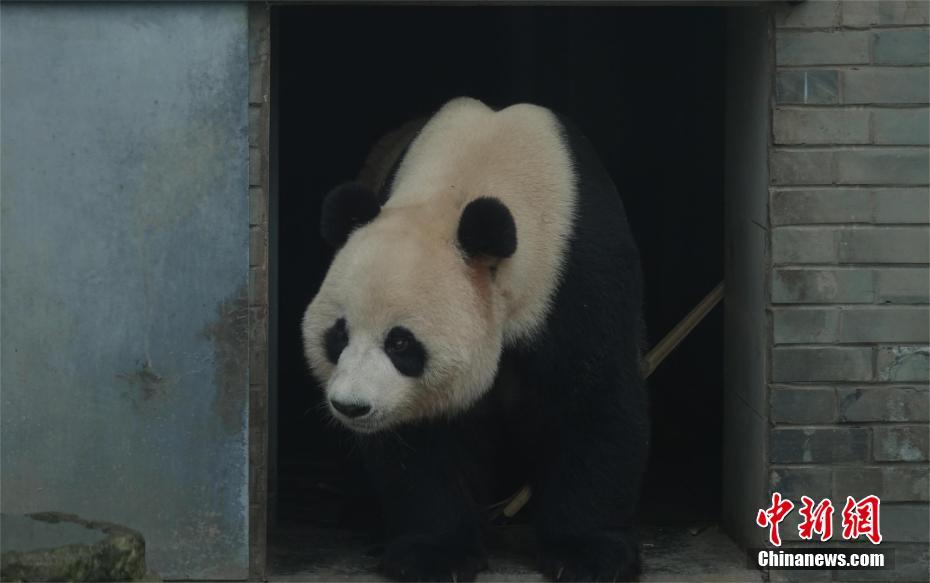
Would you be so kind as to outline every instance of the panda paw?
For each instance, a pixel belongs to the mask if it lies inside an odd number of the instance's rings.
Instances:
[[[541,541],[540,550],[540,568],[544,575],[554,581],[635,581],[640,573],[640,563],[639,544],[631,533],[612,531],[606,531],[584,536],[559,537]]]
[[[478,572],[487,568],[487,559],[479,544],[472,544],[460,539],[445,539],[421,535],[401,537],[393,541],[387,546],[382,562],[382,570],[387,577],[400,581],[444,581],[456,583],[475,580]]]

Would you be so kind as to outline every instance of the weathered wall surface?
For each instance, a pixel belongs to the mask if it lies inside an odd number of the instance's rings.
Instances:
[[[272,165],[271,150],[271,70],[270,5],[253,3],[249,7],[249,143],[250,147],[249,198],[250,213],[249,290],[250,339],[249,356],[249,479],[250,505],[249,510],[250,580],[265,579],[268,522],[273,513],[273,480],[275,475],[276,459],[268,453],[274,451],[272,441],[274,434],[268,420],[277,418],[270,388],[277,385],[270,380],[275,371],[269,369],[269,354],[275,354],[273,327],[268,299],[276,295],[269,276],[274,260],[274,239],[268,224],[273,221],[270,201]]]
[[[903,580],[928,579],[928,436],[928,302],[930,235],[928,228],[928,136],[928,90],[928,2],[877,2],[810,2],[781,6],[775,15],[775,78],[770,182],[772,363],[769,388],[771,488],[797,502],[802,494],[815,498],[830,497],[840,512],[847,495],[878,494],[881,498],[881,526],[885,544],[896,548],[896,578]],[[864,579],[867,574],[840,570],[833,577]],[[782,535],[797,539],[797,528],[786,523]],[[876,579],[887,580],[889,572],[873,572]]]
[[[236,578],[248,575],[248,468],[247,464],[249,205],[247,8],[230,4],[3,4],[1,8],[2,194],[2,373],[2,511],[11,512],[58,510],[127,525],[145,534],[149,564],[163,576],[178,578]]]

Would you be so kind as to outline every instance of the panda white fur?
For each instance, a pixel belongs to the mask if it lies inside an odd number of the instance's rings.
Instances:
[[[646,454],[648,432],[645,393],[640,371],[641,283],[638,254],[617,192],[587,143],[570,124],[545,108],[521,103],[495,112],[477,100],[462,98],[449,102],[425,124],[407,150],[382,194],[354,182],[335,189],[323,203],[322,236],[339,249],[303,321],[305,352],[312,371],[324,387],[332,415],[355,433],[382,505],[388,539],[382,565],[387,575],[404,580],[469,580],[485,566],[480,505],[499,481],[500,456],[506,455],[514,480],[531,482],[541,569],[552,578],[566,580],[610,580],[634,577],[639,569],[638,548],[632,522]]]

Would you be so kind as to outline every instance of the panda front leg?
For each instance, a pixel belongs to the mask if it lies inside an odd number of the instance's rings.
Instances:
[[[479,571],[487,568],[487,560],[481,537],[480,514],[461,472],[461,459],[454,453],[459,451],[446,431],[400,430],[367,441],[363,448],[367,467],[381,503],[386,539],[385,551],[381,563],[382,572],[391,579],[405,581],[473,581]]]
[[[539,470],[535,484],[536,511],[535,522],[538,538],[541,570],[550,579],[558,581],[618,581],[635,580],[640,570],[639,542],[634,524],[636,506],[646,458],[648,431],[642,385],[627,386],[622,392],[617,392],[615,375],[612,385],[601,385],[580,379],[566,379],[559,396],[552,397],[562,410],[551,417],[554,425],[547,458]],[[642,383],[638,378],[631,378],[629,383]]]

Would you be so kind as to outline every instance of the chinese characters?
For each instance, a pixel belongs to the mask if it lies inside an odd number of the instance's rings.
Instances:
[[[879,523],[879,515],[880,499],[874,495],[868,495],[857,501],[849,495],[841,513],[842,523],[842,538],[846,540],[855,540],[863,536],[874,544],[879,544],[882,539]],[[819,536],[819,540],[825,542],[833,537],[833,520],[834,510],[832,502],[825,498],[815,505],[814,499],[802,495],[799,512],[803,520],[798,526],[798,537],[803,540],[812,540],[815,534]],[[779,492],[773,492],[770,507],[758,511],[756,518],[756,525],[769,529],[769,542],[775,546],[781,546],[781,537],[779,531],[780,524],[791,512],[795,506],[791,501],[783,498]]]

